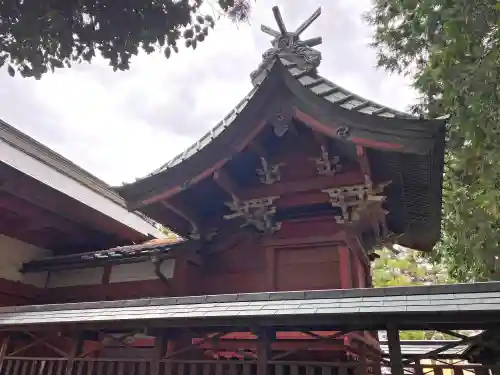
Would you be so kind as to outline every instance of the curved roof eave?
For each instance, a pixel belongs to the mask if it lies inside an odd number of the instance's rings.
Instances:
[[[154,186],[161,180],[161,189],[170,189],[165,184],[167,174],[171,182],[178,181],[183,176],[182,183],[192,184],[207,176],[200,174],[220,167],[236,152],[244,147],[241,143],[245,138],[248,143],[249,131],[255,136],[258,132],[254,126],[266,119],[271,105],[277,101],[268,99],[280,85],[290,91],[297,99],[294,104],[299,112],[303,107],[320,107],[320,111],[304,109],[304,114],[314,112],[324,122],[331,125],[331,131],[341,125],[352,126],[355,131],[351,136],[360,140],[375,135],[382,139],[397,136],[400,140],[409,139],[427,149],[433,138],[441,131],[443,120],[423,120],[410,115],[383,107],[354,95],[319,76],[314,79],[311,74],[297,73],[293,64],[285,65],[278,58],[268,69],[265,79],[258,85],[218,124],[192,146],[151,174],[132,183],[115,188],[134,208],[142,200],[159,193]],[[203,168],[198,165],[194,173],[187,174],[180,172],[188,164],[197,164],[194,159],[202,160]],[[236,127],[241,128],[239,137],[230,136]],[[220,143],[228,145],[223,153]],[[207,157],[208,148],[215,154]],[[377,148],[377,143],[366,146]],[[239,138],[240,144],[231,143]],[[259,108],[259,111],[252,112],[252,108]],[[268,108],[267,112],[262,110],[262,106]],[[327,90],[323,85],[327,85],[331,88]],[[249,120],[247,114],[253,115]],[[362,104],[354,105],[361,100]],[[331,123],[334,116],[335,124]]]

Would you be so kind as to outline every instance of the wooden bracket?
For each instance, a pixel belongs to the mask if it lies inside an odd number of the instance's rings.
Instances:
[[[224,220],[231,220],[240,217],[244,219],[245,221],[241,227],[252,226],[261,231],[273,233],[281,228],[281,224],[274,221],[274,216],[277,210],[273,203],[280,197],[273,196],[267,197],[239,202],[241,201],[226,202],[226,204],[233,213],[234,214],[224,215]]]
[[[260,157],[261,164],[262,168],[258,168],[256,171],[259,176],[262,183],[268,185],[274,184],[276,182],[280,181],[281,177],[280,172],[280,167],[284,166],[284,163],[280,163],[273,165],[269,165],[265,157]]]

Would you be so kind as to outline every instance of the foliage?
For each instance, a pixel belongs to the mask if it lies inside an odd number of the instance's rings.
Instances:
[[[417,285],[446,284],[452,282],[448,277],[446,269],[442,266],[438,264],[430,264],[422,255],[415,251],[403,248],[396,250],[384,249],[377,252],[379,256],[373,263],[373,269],[372,278],[374,287],[402,286]]]
[[[373,10],[365,17],[376,29],[373,46],[378,49],[378,65],[390,71],[411,75],[414,79],[414,86],[421,95],[421,102],[413,109],[422,115],[432,117],[450,115],[444,183],[443,232],[442,240],[434,253],[434,261],[445,263],[450,274],[457,280],[466,281],[490,279],[496,277],[496,266],[500,245],[500,32],[500,6],[497,0],[374,0]]]
[[[196,49],[197,44],[204,41],[215,21],[211,14],[202,14],[200,8],[205,0],[66,0],[62,1],[48,0],[0,0],[0,66],[7,65],[8,73],[13,77],[17,70],[24,77],[34,77],[38,79],[45,73],[56,68],[70,67],[72,63],[90,62],[99,54],[110,63],[114,70],[125,70],[129,68],[131,58],[142,50],[149,54],[156,51],[163,51],[166,58],[179,51],[178,43],[182,38],[186,47]],[[216,6],[235,21],[245,20],[249,14],[248,0],[217,0]]]
[[[173,232],[169,229],[165,227],[161,227],[160,230],[164,235],[165,233],[165,237],[172,240],[181,240],[181,237],[177,235],[177,234]]]
[[[383,249],[376,252],[380,256],[373,262],[372,277],[374,287],[402,286],[417,285],[446,284],[454,281],[448,277],[447,269],[439,264],[431,264],[420,254],[415,251],[403,248],[397,250]],[[455,337],[435,331],[401,331],[400,336],[401,340],[443,340],[456,339]]]

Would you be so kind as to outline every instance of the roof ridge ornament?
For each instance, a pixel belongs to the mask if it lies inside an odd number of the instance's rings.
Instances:
[[[263,59],[257,70],[253,71],[250,76],[254,85],[258,85],[264,78],[267,70],[275,60],[275,58],[279,58],[290,64],[292,64],[304,72],[314,71],[319,65],[321,61],[321,53],[312,47],[322,44],[322,37],[317,37],[304,40],[300,40],[300,36],[321,14],[321,6],[293,32],[288,32],[278,6],[274,6],[272,9],[279,31],[273,29],[261,24],[261,31],[275,38],[271,41],[272,47],[262,55]]]

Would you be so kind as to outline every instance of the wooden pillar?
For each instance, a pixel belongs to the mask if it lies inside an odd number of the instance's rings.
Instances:
[[[401,345],[399,335],[399,331],[396,326],[389,325],[387,328],[387,336],[388,340],[389,354],[391,370],[391,375],[404,375],[404,369],[401,349]]]
[[[155,337],[155,345],[154,349],[151,363],[150,368],[150,375],[158,375],[160,372],[161,362],[165,356],[165,353],[167,345],[167,334],[165,330],[161,330],[156,332]]]
[[[275,331],[270,329],[260,329],[256,332],[257,336],[257,375],[268,375],[268,363],[270,359],[271,349],[271,343],[274,339],[276,335]]]

